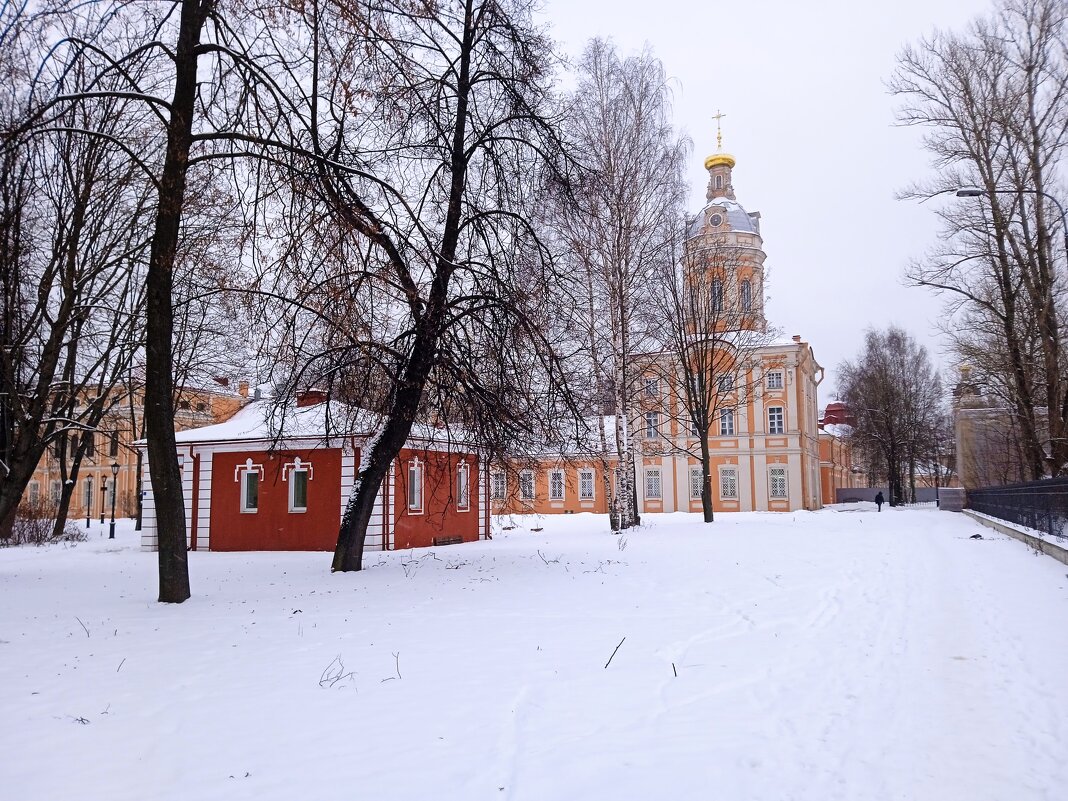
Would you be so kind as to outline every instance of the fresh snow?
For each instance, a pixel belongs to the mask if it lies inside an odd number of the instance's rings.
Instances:
[[[0,550],[0,704],[5,741],[0,766],[1,795],[14,801],[157,799],[534,799],[694,799],[830,801],[1024,801],[1068,798],[1068,580],[1065,566],[960,515],[928,510],[883,510],[861,504],[813,513],[721,515],[710,527],[685,514],[645,516],[646,526],[617,537],[605,532],[605,518],[588,515],[524,518],[486,543],[369,555],[364,573],[329,574],[329,553],[190,553],[193,599],[179,606],[156,604],[156,560],[124,521],[114,542],[102,537],[95,521],[87,544]]]

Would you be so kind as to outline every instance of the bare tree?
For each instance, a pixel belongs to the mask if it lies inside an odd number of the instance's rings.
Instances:
[[[630,58],[621,58],[609,42],[597,38],[589,43],[579,64],[579,83],[571,102],[566,124],[569,139],[581,156],[585,170],[582,181],[561,205],[558,226],[568,261],[583,280],[576,309],[590,363],[591,393],[613,526],[624,528],[638,523],[633,430],[634,399],[641,390],[632,372],[635,356],[653,346],[637,310],[651,299],[655,275],[673,260],[672,237],[681,218],[686,189],[682,172],[689,144],[675,134],[670,123],[671,91],[661,63],[648,49]],[[609,482],[610,453],[618,458],[617,482]],[[614,431],[605,428],[614,419]]]
[[[1062,472],[1068,462],[1068,355],[1064,346],[1064,276],[1063,221],[1055,199],[1059,166],[1068,137],[1068,10],[1060,0],[1004,0],[991,16],[977,19],[961,34],[939,32],[902,51],[890,90],[904,101],[898,116],[904,124],[928,127],[925,141],[940,173],[933,181],[910,189],[906,196],[932,197],[965,186],[977,186],[979,202],[943,208],[943,244],[911,268],[909,275],[917,285],[930,287],[950,297],[950,329],[956,350],[1006,399],[1014,413],[1031,479]],[[1046,432],[1040,422],[1041,408],[1049,411]]]
[[[699,231],[704,221],[699,217],[693,222],[693,235],[686,239],[681,257],[658,273],[649,322],[661,344],[662,352],[641,360],[651,374],[658,375],[668,390],[670,417],[675,420],[679,435],[669,448],[700,459],[703,477],[701,495],[704,522],[713,522],[710,438],[734,432],[736,409],[744,406],[762,380],[759,352],[775,338],[766,328],[761,299],[763,293],[755,260],[762,254],[755,248],[732,243],[725,234]]]
[[[49,125],[27,130],[24,122],[32,111],[27,73],[14,86],[22,88],[21,106],[7,93],[7,132],[2,154],[0,248],[4,317],[0,355],[0,397],[4,411],[2,462],[5,481],[0,486],[0,537],[9,533],[19,501],[47,447],[54,446],[64,478],[56,525],[62,529],[81,454],[108,407],[116,402],[115,390],[141,344],[144,296],[137,264],[147,245],[142,233],[149,199],[126,152],[107,138],[131,125],[125,101],[115,98],[89,109],[68,109],[52,118]],[[74,132],[92,124],[103,136],[87,140]]]
[[[926,350],[901,329],[891,326],[884,332],[869,330],[866,335],[864,349],[855,361],[845,361],[839,367],[838,397],[846,403],[856,422],[850,438],[860,452],[876,455],[881,459],[887,479],[891,506],[915,499],[915,478],[917,465],[938,457],[941,429],[944,425],[944,401],[940,379],[931,364]]]

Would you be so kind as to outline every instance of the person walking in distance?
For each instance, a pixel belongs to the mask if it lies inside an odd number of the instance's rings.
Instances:
[[[874,500],[877,506],[877,511],[881,512],[881,507],[885,500],[885,498],[880,490],[875,496]]]

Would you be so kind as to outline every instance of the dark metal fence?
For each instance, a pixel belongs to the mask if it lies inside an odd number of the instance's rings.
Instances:
[[[1001,519],[1031,528],[1059,538],[1068,538],[1068,476],[1052,479],[967,491],[967,508]]]

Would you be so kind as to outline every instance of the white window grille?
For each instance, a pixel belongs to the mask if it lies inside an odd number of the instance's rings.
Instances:
[[[690,467],[690,498],[694,500],[700,500],[702,496],[702,492],[704,483],[703,476],[703,468],[699,467]]]
[[[735,434],[734,411],[732,408],[724,408],[720,410],[720,436],[732,436]]]
[[[646,469],[645,476],[645,495],[646,499],[658,500],[662,498],[662,492],[661,471],[657,468]]]
[[[783,499],[788,498],[786,469],[782,467],[774,467],[769,469],[769,487],[770,497],[776,499]]]
[[[767,380],[767,388],[770,390],[781,390],[783,387],[783,375],[782,371],[772,371],[767,374],[766,382]]]
[[[741,289],[740,293],[741,297],[741,304],[743,312],[750,312],[752,309],[752,283],[748,280],[746,280],[741,283]]]
[[[738,495],[738,481],[736,468],[721,468],[720,473],[720,495],[722,499],[733,500],[737,499]]]
[[[784,434],[784,412],[783,407],[779,406],[768,407],[768,434]]]
[[[645,439],[653,439],[659,436],[659,412],[647,412],[645,415]]]
[[[579,473],[579,494],[580,500],[594,500],[594,470],[583,469]]]
[[[549,476],[549,494],[550,500],[563,500],[565,496],[564,483],[564,475],[562,470],[551,470]]]
[[[535,497],[535,488],[534,475],[531,470],[522,470],[519,476],[519,487],[520,499],[525,500],[533,500]]]
[[[506,474],[502,471],[494,471],[491,476],[491,495],[493,500],[503,500],[506,495]]]
[[[714,279],[712,283],[712,311],[717,313],[723,311],[723,282],[719,279]]]
[[[721,374],[718,378],[718,390],[719,394],[724,394],[731,393],[734,389],[734,380],[732,375],[728,374]]]
[[[57,504],[60,502],[62,493],[61,486],[61,482],[57,480],[50,481],[50,499],[52,503]]]
[[[646,378],[644,382],[644,392],[647,397],[656,397],[659,393],[659,379],[654,377],[655,378]]]

